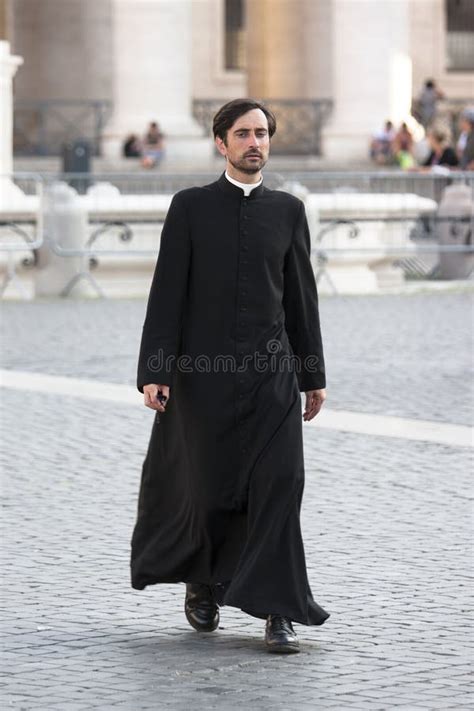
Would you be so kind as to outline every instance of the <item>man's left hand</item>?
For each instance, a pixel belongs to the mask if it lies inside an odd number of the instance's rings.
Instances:
[[[303,421],[309,421],[314,418],[316,414],[318,414],[326,397],[326,389],[319,389],[317,390],[308,391],[304,394],[306,395],[306,400],[305,409],[303,415]]]

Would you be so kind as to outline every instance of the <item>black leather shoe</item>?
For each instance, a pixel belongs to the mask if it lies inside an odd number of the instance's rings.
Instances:
[[[218,626],[220,617],[219,614],[219,608],[214,599],[212,593],[210,586],[198,583],[186,583],[185,612],[187,620],[192,627],[198,631],[203,632],[210,632],[215,630]]]
[[[300,651],[298,639],[292,625],[291,619],[283,616],[270,614],[267,619],[265,633],[265,641],[268,651],[274,653],[296,653]]]

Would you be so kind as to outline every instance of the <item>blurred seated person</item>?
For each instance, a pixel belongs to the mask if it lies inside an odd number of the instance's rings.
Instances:
[[[455,151],[449,144],[449,139],[447,131],[440,129],[430,129],[427,135],[428,143],[431,150],[429,156],[421,166],[428,167],[441,166],[447,168],[454,168],[459,166],[459,161]]]
[[[151,122],[147,132],[144,137],[142,153],[142,163],[143,167],[151,168],[157,166],[162,160],[164,153],[164,135],[161,131],[157,122]]]
[[[392,121],[386,121],[383,129],[375,133],[370,144],[370,158],[378,165],[386,165],[394,162],[393,142],[395,138],[396,134]]]
[[[125,140],[123,146],[123,156],[127,158],[133,158],[142,156],[142,151],[141,142],[139,138],[136,134],[130,134]]]
[[[461,132],[457,144],[457,153],[460,163],[461,170],[474,170],[474,107],[467,107],[462,113],[460,117],[460,126]]]
[[[415,163],[413,153],[414,139],[406,123],[403,121],[393,141],[393,152],[401,168],[405,169],[413,167]]]

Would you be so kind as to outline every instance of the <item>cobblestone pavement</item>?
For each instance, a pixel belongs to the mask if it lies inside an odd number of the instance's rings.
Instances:
[[[472,381],[472,331],[468,328],[472,318],[473,290],[444,293],[422,293],[406,295],[320,297],[320,309],[327,368],[327,404],[335,408],[379,414],[404,416],[466,425],[471,423],[474,388]],[[32,302],[27,304],[10,302],[3,306],[2,329],[7,333],[1,351],[1,367],[90,378],[113,382],[134,384],[138,344],[145,311],[144,299],[133,300]]]
[[[310,579],[315,599],[332,614],[322,627],[297,626],[303,652],[287,658],[268,655],[263,647],[263,623],[229,607],[222,608],[220,630],[200,636],[189,627],[182,612],[184,585],[161,585],[134,592],[129,585],[129,543],[135,514],[140,471],[153,416],[147,408],[49,394],[2,390],[2,475],[3,651],[2,708],[42,711],[173,709],[177,710],[234,709],[295,711],[325,709],[388,710],[473,709],[470,623],[472,562],[470,557],[472,449],[305,427],[306,483],[302,520]],[[470,419],[468,294],[439,294],[402,297],[326,298],[322,303],[332,407],[466,424]],[[3,348],[3,367],[132,383],[144,302],[6,304],[2,323],[9,340]]]

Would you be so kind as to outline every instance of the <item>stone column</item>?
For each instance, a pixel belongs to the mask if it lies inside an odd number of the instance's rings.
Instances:
[[[13,11],[13,48],[25,58],[25,66],[16,81],[15,94],[19,99],[108,100],[112,98],[113,53],[112,40],[112,0],[25,0],[14,0]]]
[[[192,45],[191,0],[113,0],[114,76],[113,96],[114,112],[107,130],[108,155],[118,155],[119,147],[125,136],[131,132],[143,135],[150,121],[156,120],[166,135],[166,149],[168,157],[211,155],[212,142],[202,138],[204,133],[192,116]]]
[[[247,20],[248,95],[254,98],[280,98],[284,99],[299,98],[305,96],[305,74],[304,70],[305,50],[304,1],[300,0],[247,0]]]
[[[332,118],[323,134],[323,150],[326,158],[348,162],[368,159],[368,143],[372,133],[383,126],[384,121],[390,119],[397,125],[408,118],[410,114],[412,90],[412,75],[410,51],[409,0],[333,0],[332,15],[332,42],[333,90],[334,110]]]
[[[11,0],[0,0],[0,40],[11,41]]]
[[[9,177],[13,171],[12,145],[13,141],[13,112],[12,89],[12,81],[17,69],[23,62],[22,57],[10,55],[10,44],[6,41],[0,41],[0,157],[0,206],[7,204],[11,198],[24,195],[11,181]]]
[[[332,0],[299,0],[302,6],[301,21],[304,27],[304,86],[305,92],[302,96],[309,99],[327,99],[331,96],[332,90],[331,80],[332,76],[332,45],[331,41],[332,15]]]
[[[415,97],[422,89],[425,81],[430,78],[434,79],[444,91],[450,94],[450,87],[446,86],[447,73],[446,68],[447,53],[446,4],[445,0],[411,0],[410,4],[411,54],[413,65],[413,92]],[[451,72],[449,77],[456,88],[453,93],[454,96],[468,96],[474,92],[474,88],[471,82],[471,92],[464,93],[461,88],[457,88],[459,80],[459,73]]]

